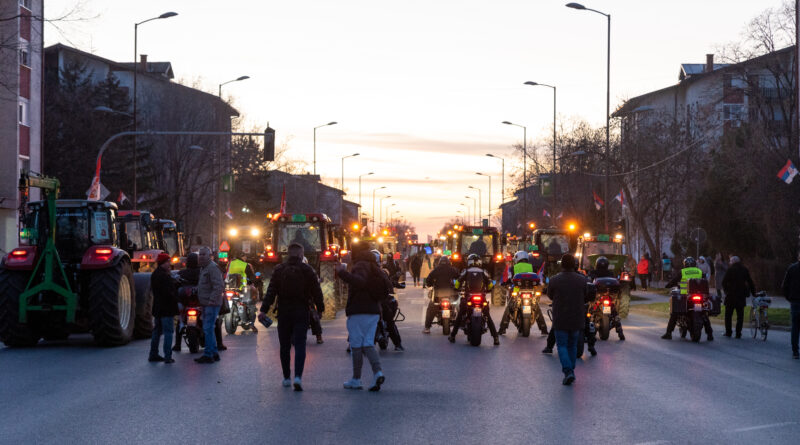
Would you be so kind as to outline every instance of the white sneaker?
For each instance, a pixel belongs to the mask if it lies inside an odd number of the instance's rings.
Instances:
[[[303,391],[301,379],[300,377],[295,377],[293,384],[294,388],[294,391]]]
[[[375,392],[380,391],[381,386],[385,381],[385,377],[381,370],[375,374],[375,379],[374,383],[369,389],[369,391]]]
[[[362,383],[361,383],[360,379],[355,379],[355,378],[348,381],[343,384],[344,388],[347,389],[359,390],[363,389]]]
[[[290,379],[283,379],[282,384],[283,387],[291,387],[292,385],[292,383]]]

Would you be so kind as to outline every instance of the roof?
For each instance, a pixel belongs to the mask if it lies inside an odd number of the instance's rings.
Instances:
[[[169,79],[174,79],[174,73],[172,67],[171,62],[146,62],[146,72],[149,73],[160,75]],[[128,70],[132,70],[135,63],[127,62],[118,64],[124,66]]]
[[[701,63],[685,63],[681,65],[681,69],[679,75],[679,80],[683,80],[688,77],[694,75],[701,74],[705,72],[706,65]],[[728,66],[730,64],[716,64],[716,62],[713,66],[713,71],[723,68]]]

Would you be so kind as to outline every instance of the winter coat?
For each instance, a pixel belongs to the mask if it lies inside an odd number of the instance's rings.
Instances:
[[[413,275],[418,276],[420,275],[420,271],[422,266],[422,258],[420,255],[416,255],[411,259],[410,263],[410,267]]]
[[[755,294],[755,287],[747,268],[740,263],[735,263],[726,271],[722,284],[726,299],[725,303],[729,305],[742,306],[746,304],[746,298],[752,294]]]
[[[697,266],[703,273],[705,278],[710,280],[711,276],[711,269],[708,263],[704,261],[703,263],[697,262]]]
[[[453,286],[453,280],[457,279],[459,275],[458,271],[454,267],[449,264],[440,264],[428,274],[425,280],[425,285],[437,289],[451,289]]]
[[[800,302],[800,263],[797,262],[791,265],[790,265],[786,272],[782,285],[783,293],[788,302]]]
[[[172,277],[170,272],[166,271],[159,266],[152,274],[150,283],[153,296],[152,311],[152,315],[157,318],[172,317],[178,315],[177,291],[176,282]]]
[[[724,276],[728,268],[728,266],[724,261],[720,260],[714,262],[715,270],[714,278],[715,280],[715,287],[718,291],[723,289],[722,284]]]
[[[201,269],[198,281],[198,299],[201,306],[221,306],[223,302],[224,284],[221,271],[213,261]]]
[[[339,272],[338,277],[349,284],[348,293],[348,299],[346,305],[346,316],[361,314],[381,314],[381,303],[392,290],[392,285],[385,273],[381,271],[371,253],[366,252],[366,254],[358,255],[355,259],[355,263],[351,272],[345,271]]]
[[[583,275],[574,271],[562,271],[551,279],[549,284],[547,293],[553,303],[552,307],[553,321],[552,329],[556,330],[571,331],[576,331],[583,330],[585,325],[585,317],[586,311],[585,306],[587,294],[587,278]]]
[[[639,262],[637,266],[637,274],[642,276],[647,275],[650,273],[650,266],[649,262],[646,258],[642,258]]]
[[[312,267],[307,264],[303,263],[301,259],[294,257],[289,257],[287,261],[275,267],[263,302],[260,311],[266,313],[277,299],[278,317],[301,311],[308,312],[312,303],[320,313],[324,312],[324,300],[318,277]]]

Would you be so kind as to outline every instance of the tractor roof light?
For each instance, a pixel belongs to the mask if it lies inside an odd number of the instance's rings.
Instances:
[[[230,228],[228,231],[229,236],[234,237],[238,236],[238,229],[236,228]]]
[[[583,234],[583,237],[586,238],[590,238],[591,236],[592,235],[588,232],[587,232]]]
[[[616,234],[615,236],[615,240],[621,241],[623,239],[623,235],[621,234]]]
[[[255,228],[252,228],[250,231],[250,235],[253,237],[257,237],[261,234],[260,233],[259,229]]]

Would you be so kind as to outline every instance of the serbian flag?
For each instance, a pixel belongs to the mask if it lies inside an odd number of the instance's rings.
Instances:
[[[549,217],[547,218],[551,217],[551,215],[546,209],[543,209],[543,217]]]
[[[232,220],[233,218],[234,220],[234,216],[231,210],[229,209],[225,212],[225,216]]]
[[[625,191],[621,190],[620,191],[613,199],[619,201],[622,206],[625,207],[624,192]]]
[[[793,180],[793,179],[798,173],[798,171],[793,164],[791,160],[787,160],[787,163],[783,167],[777,174],[777,177],[784,181],[785,183],[790,184]]]
[[[595,191],[591,192],[593,193],[594,204],[595,204],[597,210],[600,210],[604,204],[604,201],[599,197]]]
[[[286,213],[286,195],[285,184],[284,184],[281,198],[280,211],[281,215]]]
[[[126,200],[130,202],[129,198],[120,190],[119,193],[117,202],[121,205],[122,204],[126,201]]]
[[[564,218],[563,217],[563,212],[560,212],[557,218],[558,219]]]

